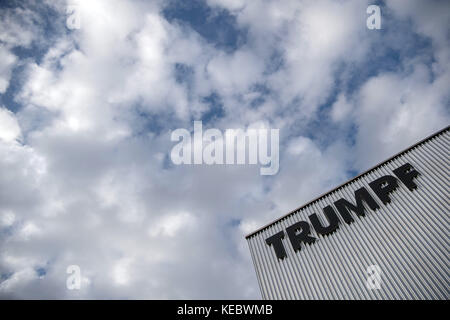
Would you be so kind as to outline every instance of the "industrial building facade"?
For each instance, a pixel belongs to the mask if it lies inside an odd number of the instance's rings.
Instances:
[[[449,261],[449,165],[450,134],[448,127],[367,171],[266,226],[246,236],[263,299],[450,299]]]

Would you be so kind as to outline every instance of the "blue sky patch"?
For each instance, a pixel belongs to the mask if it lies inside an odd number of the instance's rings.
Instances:
[[[236,20],[235,16],[231,15],[227,10],[209,7],[203,0],[194,0],[192,1],[171,1],[169,5],[163,10],[164,17],[171,23],[176,22],[187,25],[198,33],[207,41],[212,44],[217,48],[227,52],[231,52],[237,49],[246,42],[247,33],[246,30],[241,30],[237,28]]]

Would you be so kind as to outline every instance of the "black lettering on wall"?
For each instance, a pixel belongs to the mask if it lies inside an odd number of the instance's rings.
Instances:
[[[411,164],[407,163],[394,170],[393,171],[396,176],[407,186],[410,191],[412,191],[417,188],[417,186],[414,182],[413,179],[420,175],[412,166]]]
[[[315,213],[309,216],[309,218],[313,226],[317,233],[324,235],[327,235],[332,233],[339,228],[339,220],[334,210],[331,206],[328,206],[322,209],[326,217],[328,222],[328,226],[323,226],[319,219],[319,217]]]
[[[367,188],[361,187],[354,192],[354,202],[342,198],[334,202],[338,215],[331,205],[326,206],[322,210],[327,221],[321,221],[316,213],[309,215],[309,219],[310,223],[303,221],[297,222],[285,229],[294,251],[300,251],[302,243],[309,244],[314,243],[317,239],[311,235],[311,225],[318,234],[323,235],[328,235],[339,229],[339,221],[338,213],[347,224],[354,222],[352,212],[360,217],[365,216],[366,210],[366,206],[372,210],[376,210],[380,208],[379,203],[372,197]],[[393,171],[396,176],[388,175],[383,176],[368,184],[383,204],[387,204],[391,202],[390,194],[398,188],[399,179],[411,192],[418,187],[414,180],[421,174],[410,164],[406,163]],[[283,260],[287,255],[283,242],[285,235],[284,231],[280,231],[265,240],[268,245],[273,247],[278,259]]]
[[[266,239],[266,243],[270,246],[273,246],[277,257],[279,259],[284,259],[286,256],[286,252],[284,246],[282,242],[282,239],[284,239],[284,233],[285,232],[281,231],[277,233]]]
[[[369,184],[372,189],[379,198],[384,204],[386,204],[390,203],[390,201],[389,194],[395,190],[398,186],[398,184],[397,180],[394,176],[388,175],[381,177],[374,181],[370,183]]]
[[[350,211],[354,212],[359,216],[364,216],[365,212],[364,201],[368,205],[370,209],[374,210],[379,209],[379,206],[373,198],[366,189],[367,188],[362,187],[354,192],[355,197],[356,205],[350,202],[343,198],[338,200],[334,203],[340,214],[346,223],[350,224],[354,221],[351,215]]]
[[[304,221],[300,221],[288,227],[286,230],[294,251],[297,251],[301,249],[301,244],[302,242],[307,243],[312,243],[317,239],[311,236],[310,235],[310,224]],[[296,232],[300,230],[302,231],[298,234]]]

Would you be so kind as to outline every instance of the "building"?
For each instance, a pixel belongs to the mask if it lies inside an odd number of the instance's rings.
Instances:
[[[284,216],[246,236],[263,299],[450,299],[449,249],[449,160],[450,142],[449,127],[442,130]]]

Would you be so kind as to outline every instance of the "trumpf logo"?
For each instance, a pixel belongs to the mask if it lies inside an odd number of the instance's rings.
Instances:
[[[324,226],[315,213],[309,216],[309,222],[305,221],[297,222],[285,229],[294,251],[300,251],[302,243],[309,244],[314,243],[317,239],[310,235],[311,225],[318,234],[323,235],[328,235],[336,231],[339,227],[340,222],[338,216],[332,206],[329,205],[322,209],[328,221],[328,225]],[[390,203],[390,199],[389,194],[398,188],[398,178],[411,192],[418,187],[413,180],[420,174],[408,162],[393,171],[396,177],[389,175],[383,176],[368,184],[384,205]],[[354,192],[356,205],[343,198],[333,202],[344,222],[350,225],[354,220],[349,212],[352,211],[359,216],[365,216],[365,211],[364,202],[372,211],[380,208],[377,202],[372,197],[364,186]],[[266,239],[267,245],[272,246],[278,259],[283,259],[287,256],[283,241],[285,234],[283,230]]]

